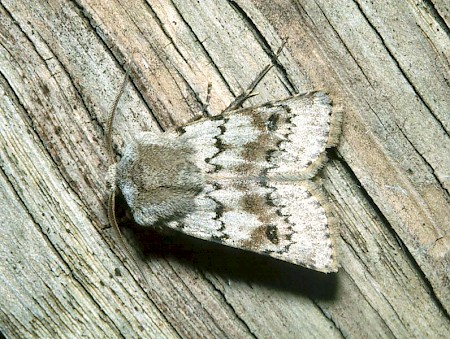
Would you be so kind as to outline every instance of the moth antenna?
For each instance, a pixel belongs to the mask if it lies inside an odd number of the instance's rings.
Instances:
[[[114,118],[118,103],[126,85],[129,74],[129,71],[127,70],[123,80],[119,91],[115,98],[108,115],[107,126],[105,137],[106,144],[109,163],[112,165],[115,163],[115,159],[112,146],[112,131]],[[122,242],[123,240],[120,231],[117,225],[114,210],[115,212],[115,200],[116,188],[113,184],[111,190],[108,200],[108,216],[109,222],[118,232]]]
[[[115,191],[112,191],[109,196],[108,201],[108,218],[110,223],[113,227],[117,235],[122,246],[125,250],[128,256],[133,260],[137,267],[139,273],[138,282],[147,286],[150,286],[135,256],[129,249],[126,243],[118,225],[116,220],[115,211]]]
[[[115,162],[114,159],[114,155],[112,145],[112,133],[113,123],[115,115],[115,112],[117,108],[119,100],[123,93],[128,79],[129,74],[129,70],[127,69],[119,91],[116,96],[110,110],[108,115],[106,135],[106,144],[109,162],[112,164]]]
[[[120,230],[118,226],[116,217],[115,212],[115,200],[116,188],[114,184],[113,187],[109,195],[108,200],[107,212],[108,218],[110,224],[114,229],[117,235],[122,246],[126,251],[128,256],[133,260],[137,267],[139,272],[140,277],[138,277],[138,280],[141,284],[144,283],[149,286],[148,282],[144,275],[142,270],[138,263],[137,259],[129,249]],[[123,80],[119,91],[115,98],[109,113],[108,118],[107,125],[106,136],[105,136],[109,162],[111,165],[115,163],[115,159],[112,146],[112,131],[115,114],[120,98],[124,91],[129,75],[129,70],[127,69],[126,73]]]

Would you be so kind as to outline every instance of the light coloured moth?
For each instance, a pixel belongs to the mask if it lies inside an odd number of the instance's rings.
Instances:
[[[131,210],[135,221],[140,225],[160,229],[167,228],[179,231],[187,235],[241,249],[252,251],[323,272],[337,272],[337,264],[332,237],[333,233],[326,199],[319,186],[311,180],[326,161],[326,149],[337,144],[340,129],[339,114],[333,107],[327,94],[317,91],[293,96],[281,101],[267,103],[261,106],[228,111],[216,116],[203,118],[178,129],[161,133],[144,132],[137,134],[134,141],[127,146],[119,163],[110,167],[110,174],[113,178],[110,200],[110,214],[113,220],[115,187],[119,187]],[[253,86],[262,78],[263,73]]]

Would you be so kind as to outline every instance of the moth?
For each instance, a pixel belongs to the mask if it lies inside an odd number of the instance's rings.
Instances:
[[[216,116],[206,117],[174,130],[163,133],[144,132],[137,134],[134,141],[127,146],[120,161],[111,167],[112,187],[109,213],[113,215],[115,187],[120,189],[137,223],[142,226],[179,231],[187,235],[233,247],[258,253],[323,272],[336,272],[337,268],[333,238],[333,227],[326,198],[319,186],[312,180],[327,160],[326,149],[338,143],[340,115],[325,92],[313,91],[259,106],[228,111]]]

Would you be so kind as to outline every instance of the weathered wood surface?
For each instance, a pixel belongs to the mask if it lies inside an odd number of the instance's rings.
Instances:
[[[1,207],[0,328],[5,337],[250,337],[273,338],[320,337],[448,337],[450,300],[449,264],[450,186],[450,7],[447,1],[263,1],[90,1],[43,1],[1,0],[0,5],[0,201]],[[290,39],[276,65],[258,88],[259,95],[246,104],[253,105],[311,89],[325,88],[345,110],[342,140],[323,172],[324,184],[341,223],[338,244],[341,269],[337,274],[324,275],[265,258],[179,237],[166,237],[121,225],[149,282],[149,287],[139,285],[135,268],[106,221],[104,176],[108,166],[103,141],[107,112],[123,76],[125,63],[131,70],[132,85],[128,86],[118,111],[115,139],[118,156],[137,130],[162,130],[194,120],[204,103],[208,81],[212,83],[211,112],[220,112],[273,57],[283,38]]]

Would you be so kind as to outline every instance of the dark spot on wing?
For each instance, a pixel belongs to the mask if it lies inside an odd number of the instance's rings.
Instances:
[[[185,133],[186,132],[185,128],[181,126],[181,127],[176,128],[176,130],[175,130],[178,135],[181,135]]]
[[[276,130],[278,128],[277,124],[279,119],[279,114],[272,114],[267,121],[267,129],[272,132]]]
[[[266,233],[267,239],[269,239],[273,244],[277,244],[279,243],[278,232],[277,227],[274,225],[267,225],[266,228]]]

